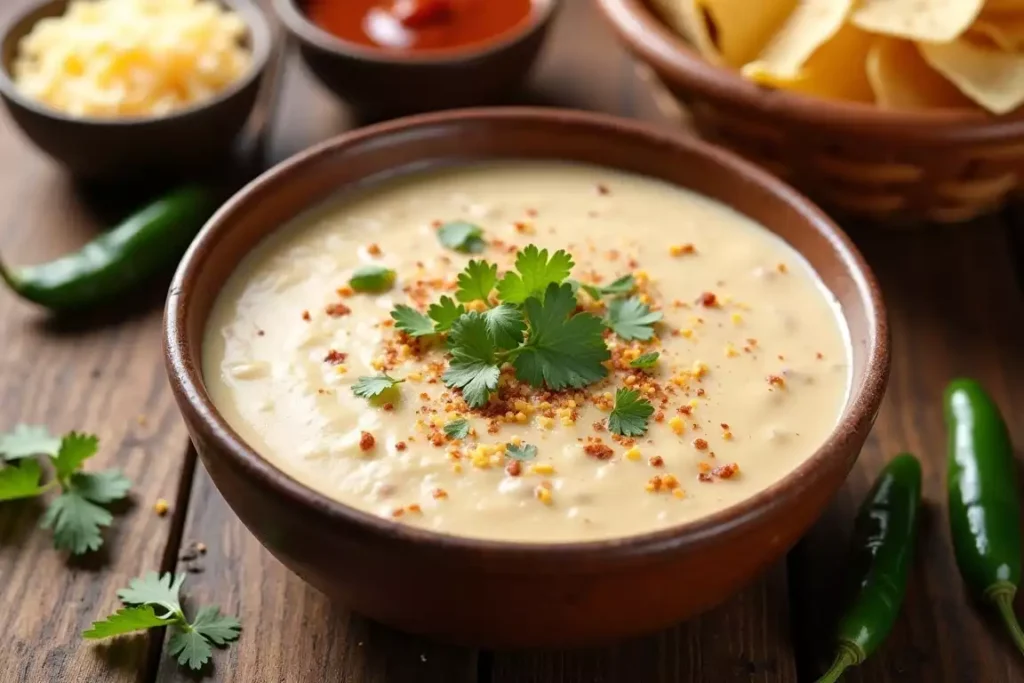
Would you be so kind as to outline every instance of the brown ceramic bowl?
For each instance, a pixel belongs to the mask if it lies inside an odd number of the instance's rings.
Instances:
[[[40,19],[63,15],[69,0],[43,0],[11,20],[0,32],[0,95],[13,119],[32,142],[75,175],[92,180],[118,180],[154,174],[180,175],[207,167],[226,156],[245,124],[254,106],[260,81],[270,56],[272,36],[264,15],[249,0],[219,0],[240,15],[248,26],[247,46],[253,53],[252,67],[244,77],[214,98],[169,115],[133,118],[74,117],[53,109],[22,94],[13,83],[11,70],[19,42]]]
[[[337,38],[314,24],[303,12],[304,0],[273,0],[277,14],[298,45],[301,57],[311,72],[332,92],[364,115],[375,118],[450,108],[491,104],[512,92],[522,84],[536,60],[560,0],[533,0],[533,12],[529,19],[493,40],[480,44],[447,50],[404,54],[357,44]]]
[[[363,614],[400,629],[462,643],[500,647],[584,644],[656,630],[700,613],[725,600],[778,560],[822,513],[855,462],[880,406],[889,370],[889,340],[883,304],[871,273],[846,236],[819,210],[787,186],[731,154],[689,137],[604,115],[541,109],[483,109],[424,115],[370,127],[332,139],[266,172],[221,208],[197,237],[174,277],[165,312],[166,361],[171,384],[197,450],[216,485],[243,522],[279,560],[317,588]],[[838,426],[818,452],[786,478],[740,504],[681,526],[616,540],[570,544],[529,544],[461,538],[406,526],[338,503],[296,482],[260,456],[233,431],[209,399],[200,365],[204,328],[215,298],[236,265],[260,240],[336,192],[429,165],[517,158],[573,160],[643,174],[703,193],[733,207],[774,231],[807,258],[840,302],[852,339],[852,390]]]
[[[646,0],[598,0],[599,7],[626,47],[653,72],[671,95],[686,105],[692,126],[705,138],[728,147],[768,169],[831,210],[884,224],[904,225],[926,222],[957,223],[997,210],[1024,187],[1024,108],[1005,116],[993,116],[976,109],[891,110],[865,103],[820,99],[793,92],[763,88],[742,77],[736,70],[710,63],[662,21]]]

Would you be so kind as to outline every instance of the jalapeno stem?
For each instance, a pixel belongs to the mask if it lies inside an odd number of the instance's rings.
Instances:
[[[823,674],[816,683],[836,683],[847,669],[860,663],[865,658],[860,656],[855,650],[846,643],[840,644],[838,653],[830,669]]]
[[[1023,655],[1024,653],[1024,634],[1013,608],[1013,603],[1016,592],[1016,588],[1011,584],[1000,582],[987,591],[985,597],[996,606],[1013,640]]]

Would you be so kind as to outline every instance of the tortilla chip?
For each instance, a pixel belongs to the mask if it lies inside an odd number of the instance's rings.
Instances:
[[[795,79],[803,66],[815,51],[834,36],[840,29],[853,6],[855,0],[800,0],[799,4],[755,61],[743,67],[744,74],[751,70],[761,73],[770,73],[780,78]]]
[[[862,0],[852,15],[852,22],[863,30],[907,39],[934,42],[947,42],[955,40],[969,28],[981,12],[985,0]]]
[[[879,37],[872,46],[867,57],[867,74],[879,106],[883,108],[900,109],[917,109],[974,107],[973,102],[965,96],[951,83],[929,66],[923,59],[914,43],[887,37]]]
[[[1010,52],[1024,51],[1024,16],[1002,16],[990,15],[986,13],[972,27],[970,33],[980,35],[1000,49]]]
[[[797,78],[793,79],[780,78],[772,73],[751,69],[748,77],[763,85],[785,89],[821,98],[866,102],[874,102],[874,94],[868,80],[865,66],[868,54],[874,40],[872,36],[847,23],[835,35],[832,39],[821,46],[807,61]]]
[[[695,45],[702,55],[712,60],[737,68],[755,59],[783,24],[786,19],[797,7],[798,0],[652,0],[671,27]]]
[[[973,44],[964,39],[946,44],[922,43],[918,45],[919,51],[926,62],[956,86],[964,95],[994,114],[1006,114],[1024,104],[1024,55],[1007,53],[994,49]]]

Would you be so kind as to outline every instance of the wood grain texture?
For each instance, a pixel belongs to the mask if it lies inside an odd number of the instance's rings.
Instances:
[[[101,552],[73,560],[53,548],[51,532],[37,529],[43,505],[38,502],[4,503],[0,512],[0,670],[0,681],[14,683],[41,681],[136,681],[146,674],[147,638],[143,636],[108,646],[85,645],[78,634],[96,618],[101,618],[118,605],[115,593],[131,576],[159,567],[172,527],[172,518],[155,516],[151,506],[157,498],[175,499],[184,460],[185,432],[167,386],[162,366],[160,324],[163,288],[158,283],[112,313],[97,317],[55,321],[0,289],[0,432],[20,422],[45,424],[58,433],[74,429],[96,432],[100,438],[100,453],[86,464],[88,468],[121,467],[133,481],[132,504],[117,515]],[[10,263],[31,263],[47,259],[78,247],[121,214],[118,197],[85,193],[71,185],[61,171],[23,140],[5,115],[0,113],[0,252]],[[0,2],[0,20],[26,4],[24,0]]]
[[[903,449],[918,454],[923,464],[925,502],[916,559],[903,611],[895,630],[874,658],[844,679],[852,683],[924,682],[959,683],[966,681],[1009,683],[1024,680],[1024,663],[996,621],[970,600],[959,577],[948,532],[945,473],[946,445],[941,399],[946,382],[957,376],[972,376],[983,382],[1001,406],[1020,454],[1024,438],[1024,423],[1014,417],[1024,412],[1024,303],[1014,277],[1005,222],[996,218],[966,226],[909,233],[854,231],[854,236],[881,282],[889,309],[894,349],[891,381],[887,398],[867,447],[838,499],[791,556],[794,609],[803,667],[800,673],[811,681],[831,655],[828,639],[836,616],[835,595],[856,507],[884,462]]]

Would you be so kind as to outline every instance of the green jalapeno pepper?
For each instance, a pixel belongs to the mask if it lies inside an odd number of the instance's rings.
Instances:
[[[173,266],[181,257],[199,229],[215,208],[214,192],[197,187],[184,187],[158,199],[76,252],[47,263],[16,269],[0,264],[0,276],[11,290],[23,298],[55,311],[82,309],[108,302],[134,289],[156,272]]]
[[[978,597],[994,605],[1000,614],[1018,648],[1024,653],[1024,634],[1014,614],[1012,604],[1021,578],[1021,544],[1020,509],[1015,460],[1007,429],[996,405],[977,381],[958,379],[949,384],[945,394],[945,416],[949,435],[948,467],[949,520],[957,564],[968,588]]]
[[[912,559],[921,493],[921,468],[917,459],[911,454],[900,454],[891,460],[881,473],[860,508],[854,525],[847,589],[847,607],[837,629],[837,653],[832,667],[819,679],[818,683],[835,683],[847,668],[858,665],[867,659],[889,634],[899,614]]]

